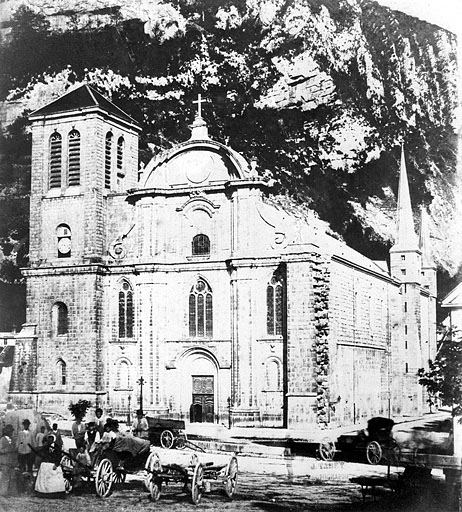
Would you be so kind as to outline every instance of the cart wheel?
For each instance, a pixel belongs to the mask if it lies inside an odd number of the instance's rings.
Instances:
[[[197,505],[200,501],[202,496],[203,490],[203,484],[204,472],[203,467],[201,463],[197,463],[195,467],[191,485],[191,496],[193,504]]]
[[[95,479],[95,483],[96,491],[99,496],[104,498],[110,495],[112,491],[112,486],[114,478],[114,472],[112,463],[108,458],[103,458],[100,462],[97,469]]]
[[[154,452],[151,452],[148,457],[145,464],[146,476],[144,482],[145,487],[149,491],[151,491],[151,482],[152,478],[156,477],[158,473],[162,472],[162,468],[158,454]]]
[[[373,465],[377,465],[380,461],[382,458],[382,449],[380,445],[377,441],[372,441],[368,443],[366,450],[366,456],[369,463],[369,464]]]
[[[149,489],[152,501],[156,502],[160,499],[161,493],[161,487],[162,483],[161,479],[153,475],[150,475],[149,480]]]
[[[161,432],[160,437],[160,442],[162,447],[165,448],[170,449],[173,445],[175,440],[173,434],[170,430],[165,430]]]
[[[73,489],[73,483],[71,477],[64,476],[65,492],[67,494],[71,493]]]
[[[228,498],[232,499],[236,489],[237,483],[238,465],[237,458],[233,456],[230,460],[226,469],[224,484],[224,490]]]
[[[175,440],[175,444],[174,445],[176,449],[180,449],[180,450],[184,448],[186,444],[186,439],[184,436],[180,436]]]
[[[126,473],[125,471],[120,469],[116,469],[114,473],[114,477],[113,480],[115,484],[120,484],[125,482],[126,478]]]
[[[320,458],[325,461],[332,461],[334,458],[336,451],[335,443],[331,439],[326,437],[320,442],[318,450]]]

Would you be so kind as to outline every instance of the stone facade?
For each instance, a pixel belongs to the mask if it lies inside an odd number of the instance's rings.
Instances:
[[[31,266],[23,272],[27,278],[27,325],[17,336],[17,353],[10,394],[17,403],[34,403],[43,410],[65,410],[70,401],[85,397],[113,414],[125,415],[139,406],[141,392],[146,412],[194,421],[232,423],[236,425],[302,428],[352,424],[370,416],[422,411],[424,395],[417,383],[414,366],[434,350],[434,276],[426,275],[426,288],[421,282],[421,248],[398,247],[392,259],[392,273],[325,233],[320,222],[295,216],[268,199],[269,185],[241,155],[208,137],[206,122],[199,115],[192,126],[191,139],[154,158],[141,172],[138,168],[137,144],[138,128],[129,117],[85,86],[32,114]],[[75,129],[80,133],[79,184],[70,186],[66,171],[76,158],[67,135]],[[411,251],[406,261],[409,280],[400,280],[402,250]],[[53,185],[58,161],[62,173],[60,186]],[[108,144],[108,132],[114,141],[124,138],[122,147]],[[57,131],[62,137],[62,146],[51,145]],[[56,157],[56,146],[63,158]]]

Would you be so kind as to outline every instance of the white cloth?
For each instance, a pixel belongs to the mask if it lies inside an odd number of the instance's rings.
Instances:
[[[43,462],[42,463],[38,472],[35,484],[35,491],[46,494],[65,492],[65,484],[62,469],[60,466],[55,467],[53,463]]]

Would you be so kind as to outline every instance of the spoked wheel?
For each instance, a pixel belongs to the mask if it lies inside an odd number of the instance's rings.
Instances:
[[[73,482],[71,477],[69,476],[64,476],[65,492],[67,494],[71,493],[73,489]]]
[[[366,457],[370,465],[377,465],[380,461],[382,458],[383,451],[380,445],[377,441],[372,441],[368,443],[366,450]]]
[[[237,458],[233,456],[230,460],[226,469],[225,477],[224,482],[224,490],[228,498],[232,499],[236,489],[237,483],[238,465]]]
[[[162,447],[168,449],[172,448],[175,439],[173,433],[169,430],[163,430],[160,435],[160,442]]]
[[[161,491],[161,482],[158,478],[158,473],[162,472],[162,468],[158,454],[154,452],[151,452],[146,461],[145,465],[145,469],[147,472],[145,480],[145,486],[150,493],[153,500],[157,502],[160,497]],[[156,488],[156,483],[157,485],[158,488]]]
[[[95,479],[95,483],[96,491],[99,496],[104,498],[110,496],[112,490],[112,486],[114,479],[114,472],[112,463],[108,458],[103,458],[100,462],[97,469]]]
[[[329,438],[325,438],[320,442],[318,450],[320,458],[325,461],[332,461],[334,458],[336,451],[335,443]]]
[[[114,473],[114,477],[113,480],[115,484],[120,484],[125,482],[126,478],[126,474],[125,470],[118,468],[116,468]]]
[[[160,499],[161,495],[161,487],[162,483],[161,479],[155,476],[151,475],[150,481],[149,484],[149,489],[151,497],[151,499],[155,502],[156,502]]]
[[[176,449],[180,449],[180,450],[184,448],[186,444],[186,439],[184,436],[181,436],[177,437],[174,444]]]
[[[203,486],[204,472],[203,467],[201,463],[197,463],[194,469],[194,471],[191,486],[191,497],[193,504],[197,505],[201,501],[203,490]]]

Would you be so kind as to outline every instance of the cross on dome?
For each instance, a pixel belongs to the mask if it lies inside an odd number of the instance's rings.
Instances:
[[[193,100],[192,103],[198,105],[198,109],[197,116],[195,116],[199,118],[203,116],[201,116],[202,108],[201,109],[202,103],[208,102],[208,100],[204,98],[204,100],[199,92],[198,94],[198,98],[197,100]]]

